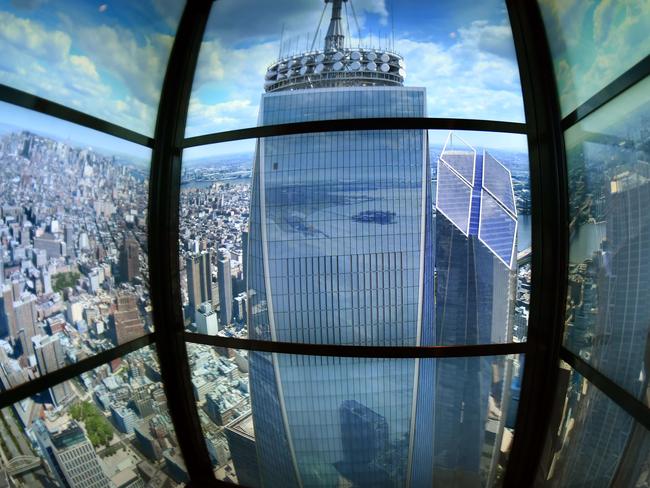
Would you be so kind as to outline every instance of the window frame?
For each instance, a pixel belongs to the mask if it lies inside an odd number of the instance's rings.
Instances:
[[[506,0],[520,74],[526,123],[450,118],[384,118],[329,120],[251,127],[184,138],[184,134],[196,62],[213,0],[187,0],[180,21],[165,74],[153,138],[138,133],[62,105],[0,84],[0,100],[93,129],[152,148],[148,226],[150,289],[156,331],[1,393],[0,409],[144,346],[156,345],[169,410],[176,432],[192,486],[233,486],[215,479],[194,401],[186,343],[277,353],[351,357],[394,358],[437,358],[524,354],[526,359],[513,443],[503,482],[506,487],[531,486],[541,458],[547,431],[552,428],[557,390],[560,358],[568,363],[641,424],[650,429],[650,409],[562,345],[568,274],[568,181],[563,132],[650,74],[649,55],[562,119],[550,52],[538,3]],[[178,249],[181,155],[184,148],[229,141],[320,132],[389,129],[432,129],[489,131],[527,135],[529,151],[532,223],[532,279],[527,343],[395,348],[275,342],[202,335],[183,331]]]

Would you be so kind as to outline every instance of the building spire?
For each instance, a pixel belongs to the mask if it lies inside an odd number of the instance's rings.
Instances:
[[[341,50],[344,48],[344,39],[345,37],[341,20],[342,2],[348,0],[325,0],[325,3],[332,3],[332,13],[327,33],[325,39],[325,52]]]

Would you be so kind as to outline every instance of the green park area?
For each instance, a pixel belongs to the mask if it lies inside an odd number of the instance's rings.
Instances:
[[[75,271],[69,271],[56,274],[53,279],[52,287],[55,292],[60,292],[66,288],[75,286],[77,281],[80,277],[80,273]]]
[[[110,423],[96,406],[86,400],[75,404],[71,407],[70,412],[72,418],[83,423],[88,436],[95,449],[101,445],[108,446],[113,437],[113,428]]]

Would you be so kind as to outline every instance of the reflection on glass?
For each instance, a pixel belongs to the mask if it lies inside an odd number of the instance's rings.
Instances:
[[[361,486],[431,486],[438,483],[453,486],[493,486],[501,479],[513,433],[517,402],[516,387],[520,370],[519,357],[470,358],[411,360],[312,357],[252,352],[189,344],[189,354],[194,391],[207,444],[218,479],[250,486],[343,486],[351,484]],[[415,387],[413,379],[419,372],[424,375],[424,381]]]
[[[635,421],[603,393],[567,365],[562,363],[555,410],[561,417],[548,434],[546,457],[542,461],[538,475],[539,482],[550,487],[581,487],[588,486],[639,487],[646,486],[650,477],[650,432]]]
[[[422,169],[411,163],[407,152],[415,158],[422,158],[418,131],[352,132],[278,137],[260,141],[260,152],[268,162],[264,171],[270,287],[274,295],[276,335],[290,341],[369,344],[407,344],[415,337],[408,324],[417,322],[419,260],[422,194],[412,188],[422,184]],[[267,312],[264,261],[259,257],[262,232],[256,206],[251,209],[251,153],[238,153],[230,143],[190,149],[184,153],[180,215],[181,281],[187,330],[210,335],[246,337],[255,323],[257,338],[271,338]],[[477,159],[493,165],[488,186],[477,179],[474,191],[453,168],[447,171],[467,191],[464,198],[451,188],[449,198],[438,199],[437,215],[424,217],[432,228],[448,218],[443,205],[455,215],[463,212],[467,228],[471,197],[474,192],[471,236],[456,235],[458,255],[463,244],[472,240],[476,264],[471,270],[462,264],[468,260],[459,255],[447,269],[458,277],[448,287],[440,280],[437,291],[426,282],[425,303],[434,292],[445,299],[440,302],[441,314],[437,318],[452,323],[472,320],[449,316],[452,307],[476,292],[468,288],[467,272],[478,273],[480,284],[476,313],[467,316],[480,317],[478,336],[454,339],[458,343],[524,341],[526,337],[530,283],[530,200],[528,163],[524,136],[467,132],[462,136],[494,147]],[[449,134],[443,131],[428,131],[429,151],[436,161]],[[437,237],[439,257],[433,256],[440,272],[447,262],[443,240],[449,243],[451,227]],[[421,344],[431,340],[433,319],[424,314]],[[431,200],[436,189],[437,164],[432,164]],[[423,278],[428,281],[433,274],[426,258]],[[403,260],[394,255],[411,249],[410,259]],[[438,336],[439,344],[455,343],[448,337]],[[456,294],[443,293],[452,286],[458,289]],[[374,147],[368,153],[355,147]],[[471,252],[465,244],[463,257]],[[469,175],[474,174],[473,157]],[[424,311],[431,312],[432,307],[424,305]]]
[[[148,281],[146,218],[150,150],[130,143],[26,110],[2,103],[1,110],[3,115],[0,127],[0,292],[0,382],[5,390],[84,358],[142,336],[152,328]],[[66,395],[62,392],[54,394],[54,402],[59,403]]]
[[[524,121],[519,77],[510,27],[503,0],[489,0],[478,4],[469,0],[432,2],[413,0],[398,3],[346,1],[338,8],[336,28],[328,28],[333,4],[315,0],[297,3],[271,4],[262,0],[215,2],[201,48],[193,88],[186,135],[190,136],[258,125],[259,95],[262,90],[273,91],[293,86],[301,89],[333,86],[332,79],[353,78],[358,85],[399,85],[406,78],[410,85],[427,88],[426,113],[430,116]],[[361,111],[338,109],[352,105],[343,99],[337,101],[324,99],[324,105],[310,104],[318,109],[312,116],[319,119],[361,117],[371,116]],[[416,117],[408,108],[395,116]],[[277,123],[268,113],[262,124]],[[402,98],[406,92],[391,92]]]
[[[138,2],[119,1],[102,3],[79,0],[61,0],[56,2],[26,1],[3,2],[0,8],[0,83],[31,93],[147,135],[153,134],[157,108],[163,79],[177,24],[184,4],[182,0],[161,1],[149,0]]]
[[[635,86],[567,131],[565,136],[569,171],[571,226],[571,263],[569,279],[569,303],[565,344],[573,351],[638,398],[642,398],[648,371],[647,351],[650,326],[650,301],[647,296],[650,285],[650,216],[647,210],[650,204],[650,136],[648,132],[648,110],[650,106],[650,78]]]
[[[156,354],[152,348],[144,348],[81,375],[0,411],[0,453],[7,476],[14,485],[34,487],[64,486],[74,488],[97,488],[145,486],[183,486],[188,480],[187,475],[167,409]],[[63,402],[53,402],[53,391],[64,390],[68,393]]]
[[[645,57],[650,53],[650,38],[647,34],[647,28],[650,23],[650,8],[647,3],[630,0],[618,0],[614,2],[603,0],[588,2],[580,0],[538,0],[541,10],[552,55],[563,116],[568,114]]]

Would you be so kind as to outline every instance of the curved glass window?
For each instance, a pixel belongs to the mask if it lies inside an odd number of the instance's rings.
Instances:
[[[620,0],[613,2],[602,0],[591,2],[576,0],[538,0],[541,10],[553,59],[559,94],[562,114],[567,115],[645,57],[650,51],[650,40],[647,34],[647,29],[650,24],[650,9],[647,4],[633,0]]]
[[[13,480],[31,487],[67,486],[99,488],[114,486],[143,486],[148,483],[160,486],[183,486],[188,480],[182,456],[178,448],[175,431],[168,412],[155,348],[143,348],[90,371],[85,372],[76,378],[53,386],[47,390],[18,402],[0,411],[0,446],[7,475]]]
[[[462,136],[487,144],[496,156],[465,146],[472,157],[463,159],[463,149],[454,149],[448,140],[460,137],[440,130],[331,132],[259,139],[254,153],[227,153],[238,150],[239,142],[192,148],[184,152],[180,216],[181,284],[184,296],[185,324],[190,331],[206,334],[290,342],[368,345],[436,345],[525,341],[530,283],[530,233],[528,159],[523,135],[466,133]],[[482,180],[484,159],[504,170],[489,181],[515,196],[519,216],[486,194]],[[450,166],[445,180],[429,173],[449,166],[444,161],[468,161],[470,174],[476,174],[473,187]],[[444,182],[448,179],[466,190],[463,194]],[[462,226],[451,215],[463,216]]]
[[[560,370],[556,408],[557,415],[562,414],[556,431],[552,431],[546,443],[551,446],[538,474],[545,486],[556,487],[600,486],[642,486],[647,483],[650,466],[650,432],[618,406],[602,392],[564,362]]]
[[[650,218],[647,212],[650,195],[650,149],[647,138],[647,114],[650,107],[650,79],[645,79],[569,129],[565,136],[569,169],[571,229],[568,326],[565,335],[565,345],[636,397],[643,398],[643,385],[647,375],[646,344],[650,327],[650,305],[648,298],[650,287],[650,266],[646,258],[650,250]]]
[[[121,1],[101,3],[72,0],[51,3],[36,1],[3,2],[0,8],[0,83],[28,92],[89,114],[148,136],[153,133],[163,76],[178,22],[184,2],[180,0],[135,2]]]
[[[6,389],[137,338],[153,330],[148,283],[147,234],[146,223],[150,149],[25,109],[0,102],[0,233],[2,240],[0,247],[0,331],[3,346],[0,350],[0,381]]]
[[[344,2],[335,31],[338,37],[326,40],[331,4],[320,2],[276,4],[255,0],[227,1],[214,4],[201,49],[191,99],[186,133],[188,137],[227,130],[292,121],[396,116],[403,117],[450,117],[523,122],[524,118],[519,77],[510,27],[503,0],[492,0],[478,5],[471,1],[432,3],[419,0],[395,3]],[[291,88],[314,88],[332,86],[343,76],[366,86],[400,84],[405,79],[409,86],[426,88],[422,93],[402,91],[385,94],[387,106],[394,106],[389,97],[398,97],[403,112],[395,114],[368,112],[364,97],[383,99],[383,95],[367,90],[349,92],[339,100],[323,98],[314,109],[305,111],[301,100],[319,96],[315,91],[300,98],[290,96],[284,104],[281,90]],[[278,113],[258,120],[261,92],[278,92],[278,98],[269,100],[266,108],[273,109],[271,102],[282,105],[290,120]],[[409,99],[418,96],[425,97],[425,104]],[[410,106],[419,107],[418,112],[411,112]]]
[[[511,386],[512,375],[519,375],[520,356],[498,357],[403,360],[301,356],[245,351],[189,344],[194,394],[217,478],[247,486],[330,486],[341,480],[381,486],[420,486],[443,483],[459,486],[492,486],[501,478],[513,433],[518,398]],[[466,388],[457,388],[457,383],[464,383]]]

